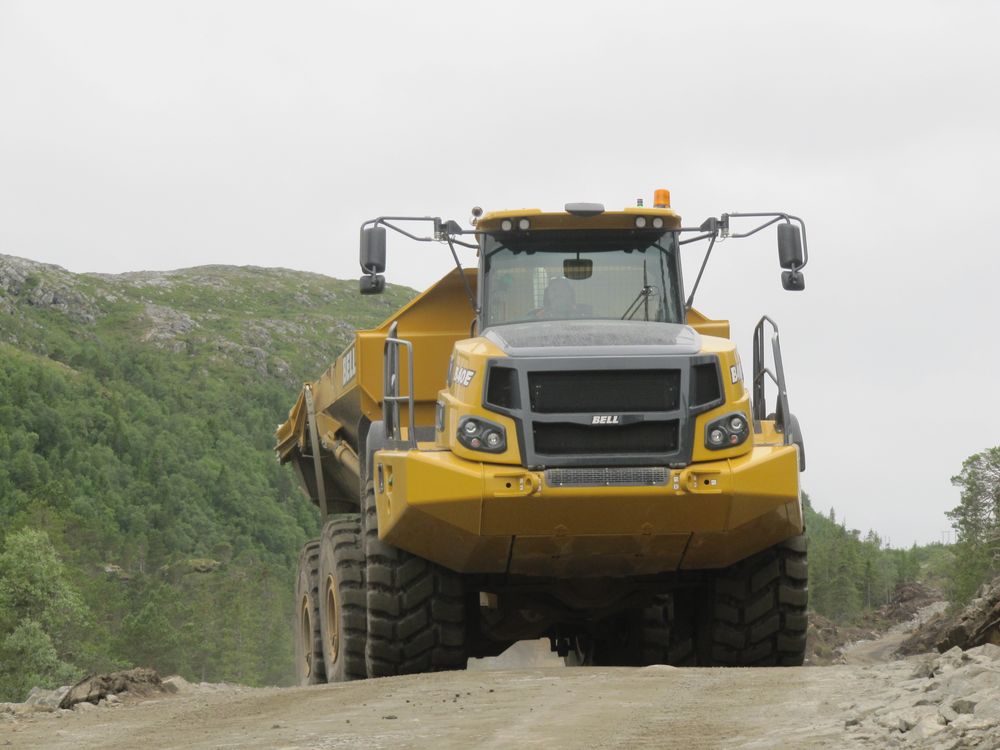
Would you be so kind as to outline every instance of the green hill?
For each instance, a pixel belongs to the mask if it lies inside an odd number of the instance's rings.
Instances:
[[[359,297],[355,283],[292,270],[210,266],[174,271],[110,275],[72,274],[60,268],[0,254],[0,551],[0,689],[0,700],[20,699],[24,681],[122,665],[144,664],[197,679],[286,684],[291,678],[290,609],[294,559],[302,542],[317,529],[317,517],[272,454],[273,429],[288,411],[303,380],[315,378],[349,341],[355,328],[375,325],[412,296],[412,290],[391,286],[382,297]],[[50,571],[52,547],[65,564]],[[20,664],[18,674],[4,674],[4,665]]]

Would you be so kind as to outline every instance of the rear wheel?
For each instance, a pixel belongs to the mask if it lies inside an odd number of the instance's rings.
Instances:
[[[319,614],[324,670],[327,682],[338,682],[365,678],[366,595],[365,588],[365,563],[360,534],[360,517],[357,513],[332,516],[324,526],[320,543]]]
[[[708,626],[703,629],[705,636],[699,644],[698,664],[709,666],[797,666],[803,664],[806,638],[807,572],[807,543],[805,535],[800,535],[753,556],[716,574],[709,587],[705,612]]]
[[[295,655],[297,680],[299,685],[311,685],[325,682],[325,676],[320,628],[318,601],[319,561],[320,540],[314,540],[307,543],[300,552],[296,588],[296,604]]]
[[[689,664],[693,653],[693,647],[689,632],[676,621],[674,595],[665,594],[654,597],[644,608],[626,613],[610,633],[587,644],[586,659],[580,663],[602,666],[644,666],[660,664]]]
[[[466,610],[461,575],[384,542],[378,536],[378,522],[373,485],[370,480],[366,485],[363,500],[364,543],[367,581],[367,637],[365,655],[368,676],[375,677],[466,668],[467,663]]]

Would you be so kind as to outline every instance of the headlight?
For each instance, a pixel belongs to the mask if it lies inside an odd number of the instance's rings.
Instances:
[[[502,453],[507,449],[505,428],[487,420],[475,417],[462,417],[458,423],[457,438],[459,443],[472,450],[494,453]]]
[[[748,422],[743,414],[737,413],[727,415],[713,421],[706,426],[705,439],[705,446],[711,450],[719,450],[736,446],[742,444],[748,437],[750,432]]]

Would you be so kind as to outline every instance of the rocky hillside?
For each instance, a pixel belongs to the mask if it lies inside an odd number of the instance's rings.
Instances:
[[[355,280],[344,281],[309,273],[276,268],[209,266],[162,272],[136,272],[117,275],[71,273],[59,267],[0,254],[0,340],[57,360],[68,351],[64,336],[99,342],[105,337],[151,347],[208,362],[229,363],[252,369],[260,376],[273,377],[293,384],[316,375],[347,343],[356,327],[378,323],[413,295],[412,290],[391,286],[383,296],[360,298]]]
[[[355,282],[281,269],[210,266],[166,272],[143,272],[115,275],[83,274],[0,254],[0,699],[20,699],[30,686],[65,682],[82,672],[141,664],[202,679],[276,684],[290,680],[292,566],[300,544],[316,531],[317,519],[271,451],[274,426],[283,419],[304,380],[316,377],[349,341],[354,329],[376,325],[414,293],[398,286],[379,297],[359,297]]]

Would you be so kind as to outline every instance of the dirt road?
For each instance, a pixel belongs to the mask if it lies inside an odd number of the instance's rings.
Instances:
[[[848,665],[778,669],[565,668],[540,645],[476,663],[469,671],[383,679],[308,688],[256,689],[237,686],[183,686],[178,694],[142,699],[125,697],[121,704],[7,718],[0,712],[0,747],[61,749],[96,748],[280,748],[284,750],[359,748],[497,749],[526,748],[604,750],[610,748],[940,748],[1000,748],[1000,646],[886,661],[907,628],[899,627],[879,640],[857,643],[846,654]]]
[[[637,669],[580,668],[448,673],[293,689],[194,688],[183,694],[107,708],[34,718],[7,729],[0,723],[0,745],[15,748],[321,748],[619,748],[701,748],[862,747],[862,741],[845,731],[845,709],[858,700],[883,695],[887,681],[907,677],[908,665],[743,670],[651,668]]]

